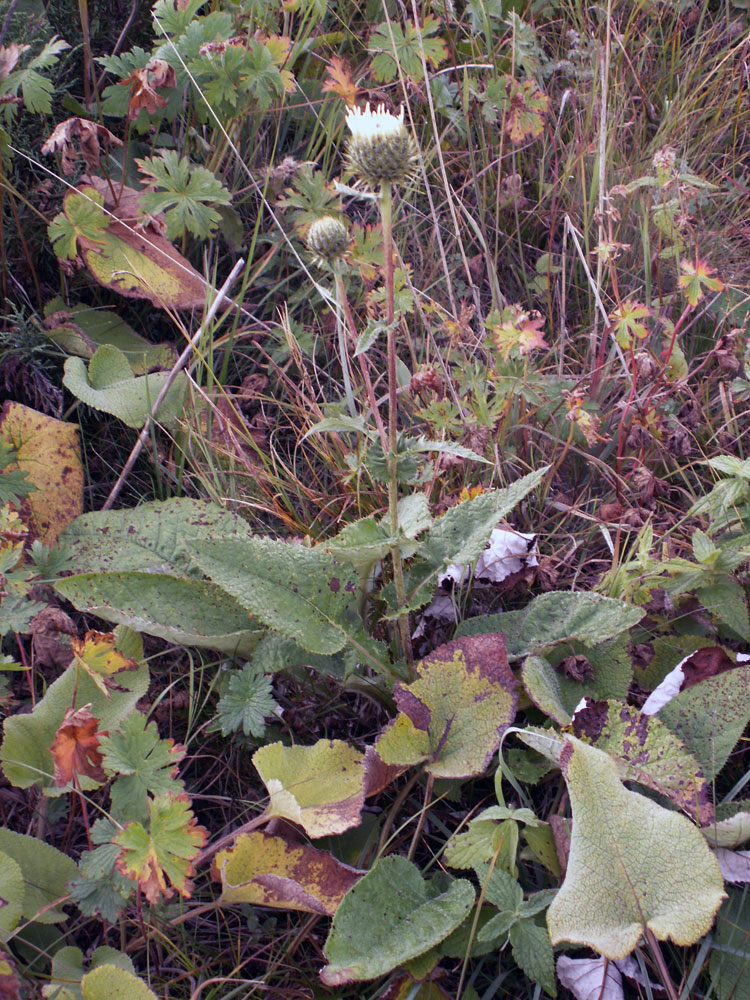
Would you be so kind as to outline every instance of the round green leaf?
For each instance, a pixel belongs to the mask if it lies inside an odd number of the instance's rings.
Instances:
[[[390,856],[380,860],[371,871],[347,893],[336,912],[324,952],[329,963],[320,973],[322,981],[329,986],[376,978],[428,951],[447,937],[460,925],[473,907],[475,894],[472,884],[465,880],[454,881],[446,892],[435,891],[421,876],[417,867],[401,856]]]

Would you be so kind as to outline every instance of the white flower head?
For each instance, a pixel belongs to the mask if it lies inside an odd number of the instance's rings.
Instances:
[[[371,139],[375,137],[385,137],[397,135],[404,130],[404,109],[402,105],[398,116],[386,111],[384,104],[379,104],[375,111],[371,110],[369,101],[364,109],[356,107],[349,110],[346,118],[346,122],[352,134],[353,141],[359,139]]]
[[[373,112],[368,102],[365,109],[353,108],[348,112],[346,121],[351,134],[347,149],[347,159],[349,168],[373,189],[384,183],[406,183],[415,170],[417,162],[417,151],[415,142],[404,121],[404,110],[402,105],[398,115],[388,112],[381,103]]]

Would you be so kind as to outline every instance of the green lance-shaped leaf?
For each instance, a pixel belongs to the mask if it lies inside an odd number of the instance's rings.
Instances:
[[[344,742],[321,740],[310,747],[297,746],[287,747],[278,742],[261,748],[253,755],[253,762],[269,793],[270,801],[266,815],[270,818],[275,817],[285,818],[302,826],[310,837],[314,838],[337,834],[358,825],[365,796],[364,755]]]
[[[720,910],[717,921],[714,943],[711,951],[710,972],[718,1000],[746,1000],[750,995],[750,908],[747,903],[747,892],[730,888],[728,898]]]
[[[6,829],[0,829],[0,852],[12,860],[21,871],[23,892],[22,901],[22,914],[24,919],[46,924],[56,923],[66,919],[61,906],[49,906],[55,901],[67,895],[67,882],[79,873],[75,862],[62,852],[32,836],[20,834]],[[14,873],[10,886],[17,885]],[[5,893],[0,888],[0,897],[5,897]]]
[[[265,538],[246,537],[208,542],[196,541],[188,544],[189,553],[204,573],[266,625],[295,640],[312,653],[338,653],[357,632],[354,615],[359,588],[356,575],[352,570],[338,565],[332,556],[319,547],[310,549],[291,543]]]
[[[393,692],[400,713],[383,733],[376,744],[377,753],[388,764],[416,764],[424,761],[426,769],[436,777],[458,778],[481,774],[498,748],[502,735],[514,719],[518,696],[517,683],[508,665],[503,635],[468,637],[448,643],[435,650],[417,666],[418,679],[410,685],[397,684]]]
[[[263,631],[254,626],[246,610],[218,586],[201,578],[201,573],[192,563],[184,544],[186,538],[217,539],[244,535],[249,531],[243,519],[210,502],[174,499],[161,503],[144,504],[132,510],[97,512],[78,517],[65,531],[61,539],[70,552],[75,576],[59,581],[59,592],[81,610],[89,610],[108,620],[126,624],[175,643],[250,655]]]
[[[596,645],[619,635],[639,622],[643,615],[642,609],[598,594],[560,591],[539,595],[525,609],[469,619],[458,627],[457,636],[479,634],[490,632],[503,632],[506,636],[508,655],[511,660],[521,658],[564,641],[578,640],[589,645]],[[601,697],[618,697],[613,693]]]
[[[461,924],[473,906],[476,893],[468,880],[455,880],[445,892],[423,879],[417,867],[402,857],[393,855],[380,859],[371,871],[348,892],[337,909],[325,948],[325,955],[329,963],[321,972],[321,979],[328,986],[374,979],[423,954],[441,942]]]
[[[615,762],[608,754],[569,736],[559,758],[573,811],[573,827],[566,879],[548,911],[548,925],[553,945],[565,941],[592,948],[611,960],[620,960],[633,950],[647,928],[660,940],[672,939],[678,945],[691,945],[709,930],[725,893],[718,864],[699,831],[687,818],[665,809],[654,802],[622,787]]]
[[[473,563],[483,551],[492,531],[501,519],[513,510],[545,477],[549,467],[545,467],[522,478],[503,489],[490,491],[450,509],[433,523],[420,549],[419,555],[438,570],[451,563],[466,565]]]
[[[170,374],[166,372],[135,376],[125,355],[115,346],[106,344],[98,348],[87,367],[80,357],[70,357],[65,361],[63,383],[70,392],[87,405],[118,417],[129,427],[140,428],[150,415],[155,401]],[[182,413],[187,390],[187,378],[181,371],[174,380],[160,406],[155,419],[167,426],[173,425]]]

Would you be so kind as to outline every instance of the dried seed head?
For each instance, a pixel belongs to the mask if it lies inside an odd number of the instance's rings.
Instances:
[[[384,105],[379,105],[373,112],[368,102],[365,110],[353,107],[347,115],[347,124],[351,133],[346,155],[349,168],[372,189],[384,183],[407,183],[417,166],[417,150],[415,141],[404,123],[404,111],[402,106],[398,117],[386,111]]]
[[[343,256],[349,244],[349,233],[347,227],[338,219],[332,216],[325,216],[312,223],[308,232],[306,242],[317,264],[329,264]]]

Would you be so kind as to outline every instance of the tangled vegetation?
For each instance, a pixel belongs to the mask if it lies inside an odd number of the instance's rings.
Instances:
[[[548,997],[740,1000],[750,996],[750,775],[747,730],[750,714],[750,460],[743,451],[750,422],[750,104],[747,0],[464,0],[428,5],[390,0],[156,0],[5,0],[0,5],[0,279],[5,310],[0,329],[0,996],[9,998],[214,1000],[245,997],[428,1000]]]

